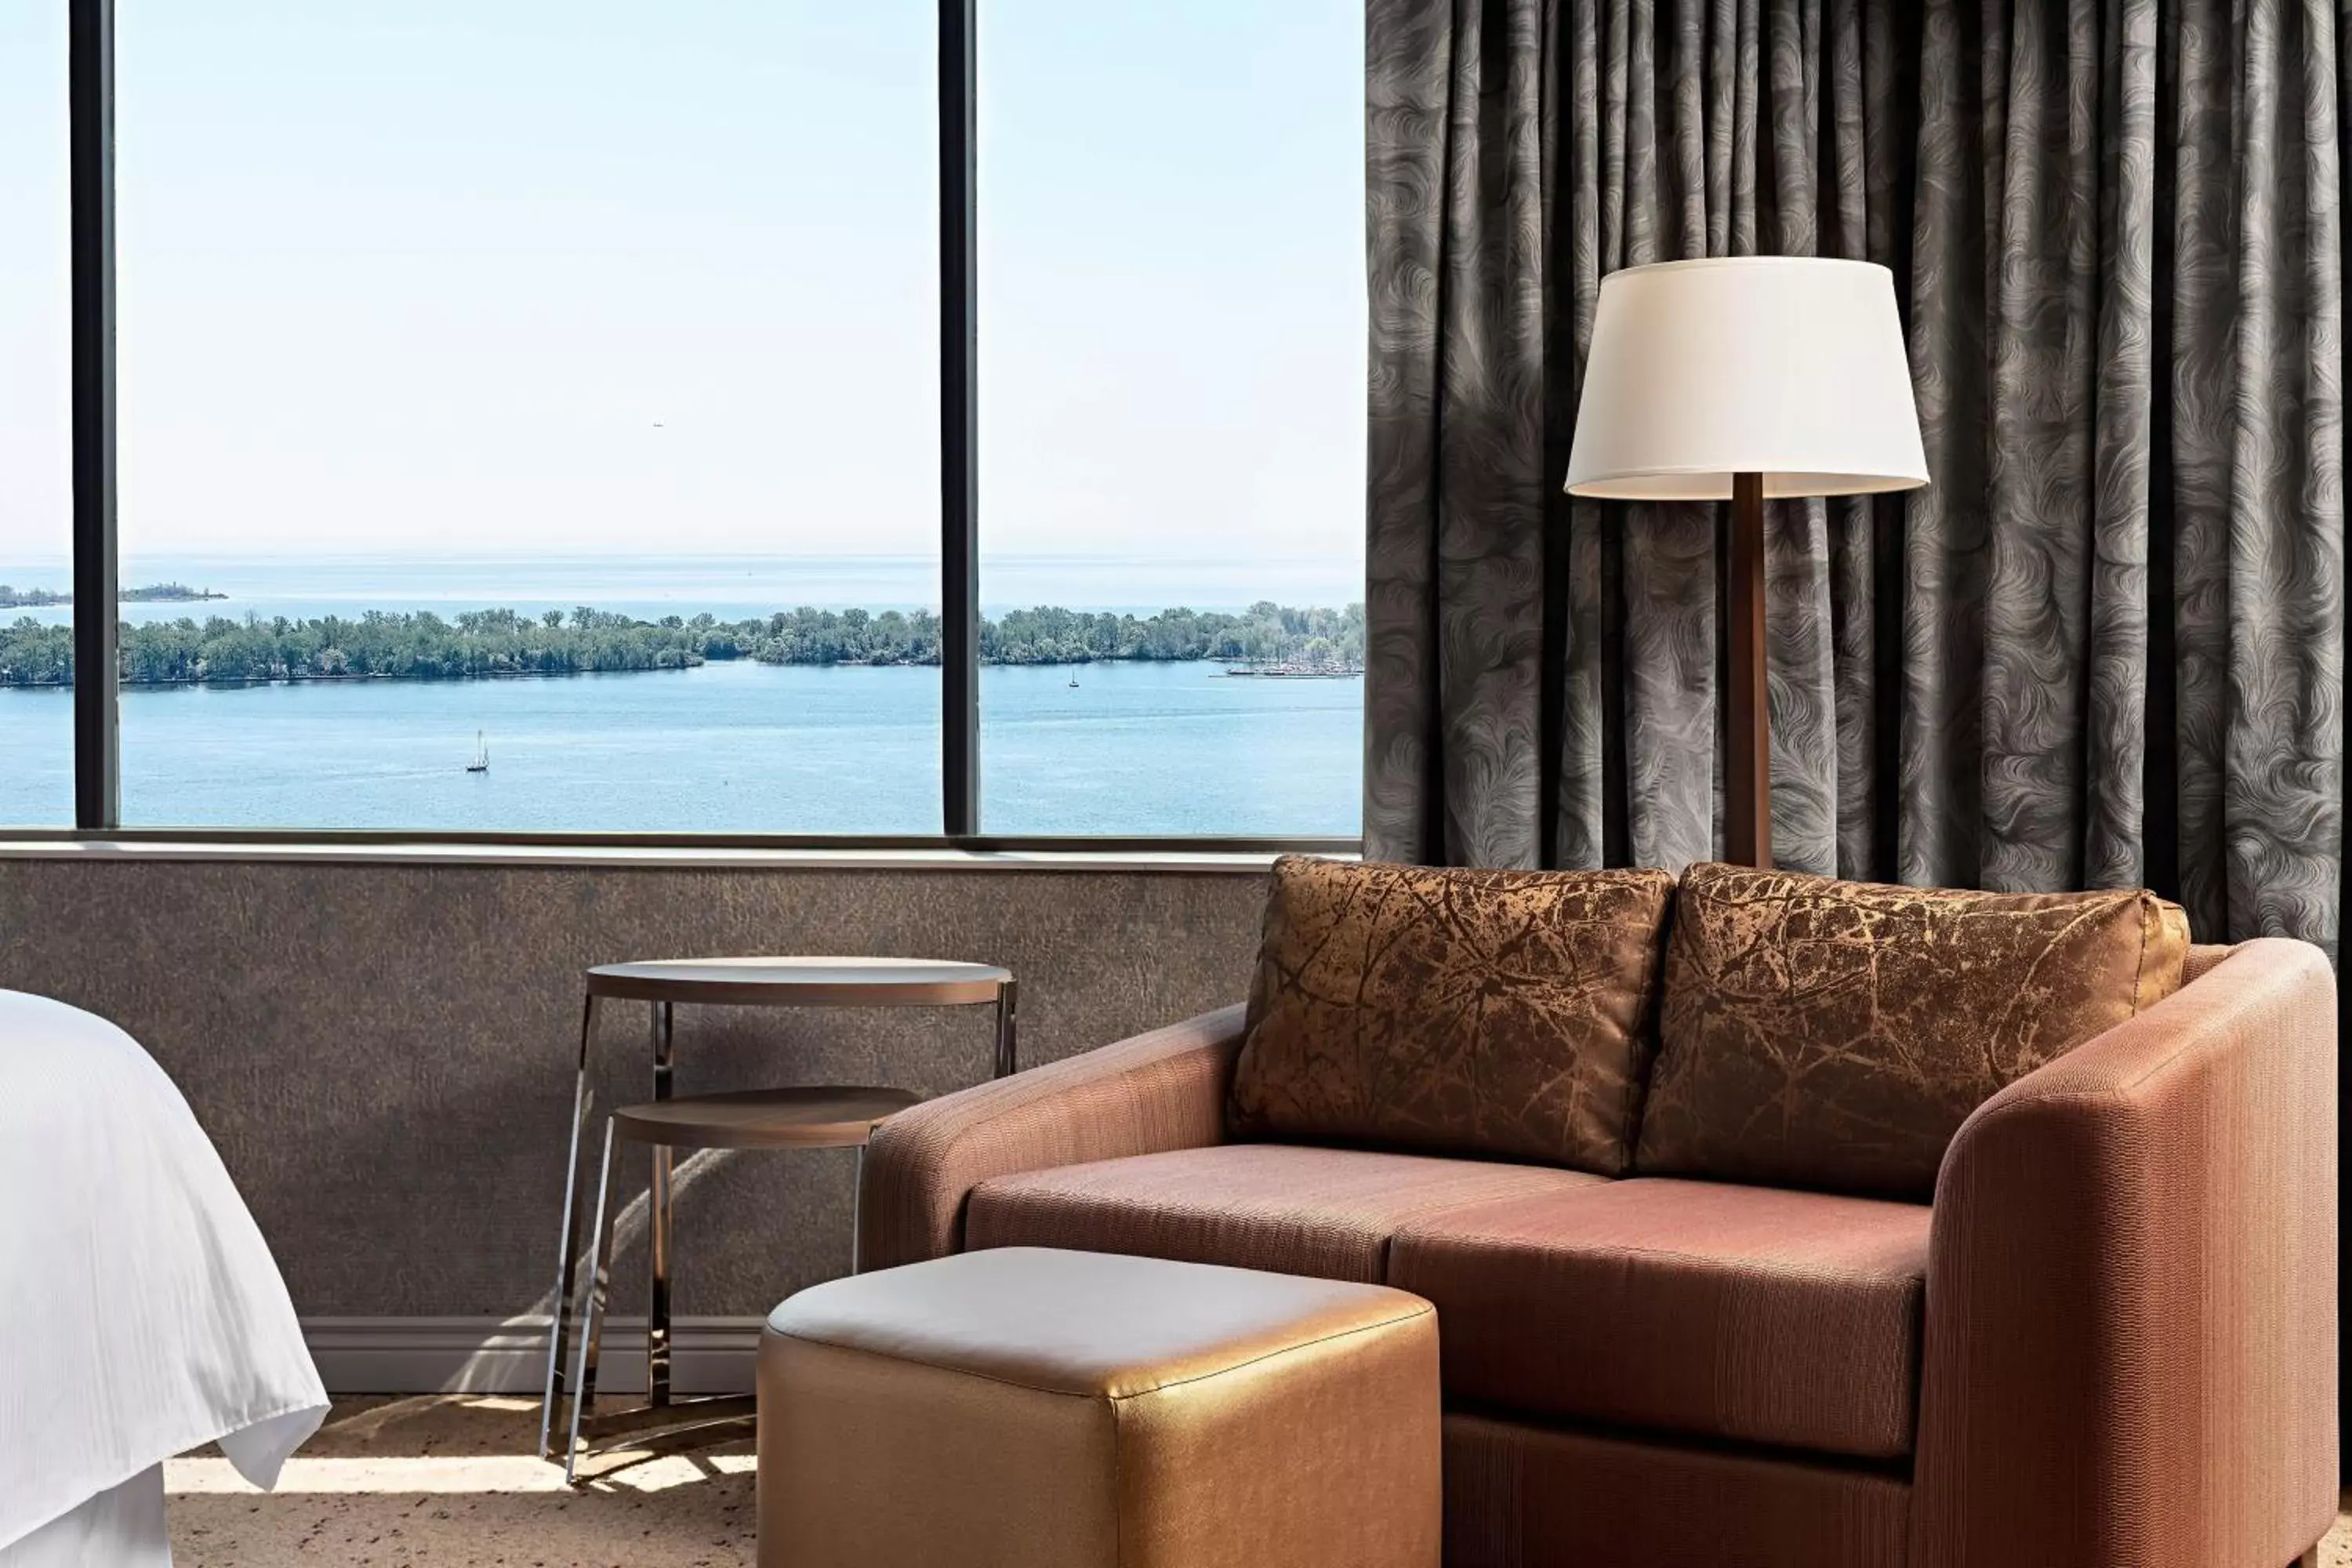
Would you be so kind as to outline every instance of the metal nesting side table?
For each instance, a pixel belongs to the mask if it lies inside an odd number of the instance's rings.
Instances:
[[[801,1086],[678,1099],[673,1095],[675,1005],[780,1007],[923,1007],[994,1005],[994,1076],[1017,1070],[1016,984],[1009,970],[978,963],[894,958],[754,957],[660,961],[602,965],[587,971],[541,1440],[541,1457],[552,1458],[574,1317],[582,1320],[578,1361],[572,1371],[565,1454],[567,1478],[600,1441],[625,1435],[740,1422],[754,1412],[748,1394],[673,1399],[670,1384],[672,1158],[675,1148],[857,1148],[861,1185],[865,1146],[875,1125],[919,1098],[905,1090],[860,1086]],[[596,1356],[609,1264],[603,1239],[615,1137],[649,1145],[652,1156],[648,1234],[651,1284],[646,1331],[646,1399],[643,1405],[593,1415]],[[578,1314],[571,1310],[572,1278],[580,1262],[581,1154],[594,1100],[588,1068],[600,1007],[606,1001],[646,1001],[651,1015],[653,1100],[617,1109],[608,1120],[591,1239],[586,1300]],[[854,1210],[851,1272],[857,1268]]]

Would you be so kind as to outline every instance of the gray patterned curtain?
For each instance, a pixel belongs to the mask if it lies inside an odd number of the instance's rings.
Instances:
[[[2147,884],[2184,900],[2201,940],[2281,931],[2335,945],[2340,879],[2343,606],[2338,16],[2330,0],[1368,0],[1368,191],[1372,300],[1366,849],[1381,859],[1500,865],[1686,864],[1720,845],[1717,508],[1573,503],[1559,493],[1600,277],[1617,267],[1707,254],[1842,254],[1891,266],[1904,303],[1933,486],[1906,497],[1773,504],[1768,540],[1776,858],[1784,866],[1852,877],[2021,890]]]

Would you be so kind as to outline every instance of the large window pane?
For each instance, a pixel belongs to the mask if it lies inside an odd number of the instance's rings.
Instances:
[[[67,826],[72,818],[70,651],[70,317],[65,8],[59,0],[0,0],[0,826]]]
[[[980,21],[982,596],[992,660],[981,672],[984,824],[992,832],[1354,834],[1360,830],[1364,350],[1361,15],[1357,0],[1100,6],[1082,0],[984,0]]]
[[[125,819],[133,824],[521,830],[929,832],[940,827],[938,673],[935,658],[938,569],[935,40],[930,0],[837,5],[524,0],[358,0],[325,6],[258,0],[119,0],[121,542],[125,584],[226,595],[131,604],[122,710]]]

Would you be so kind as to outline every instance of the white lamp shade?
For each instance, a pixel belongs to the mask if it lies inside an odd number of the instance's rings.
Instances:
[[[1856,494],[1918,488],[1928,479],[1891,275],[1877,264],[1830,258],[1742,258],[1672,262],[1622,269],[1602,279],[1566,483],[1572,494],[1614,500],[1725,500],[1736,473],[1760,473],[1767,498]]]

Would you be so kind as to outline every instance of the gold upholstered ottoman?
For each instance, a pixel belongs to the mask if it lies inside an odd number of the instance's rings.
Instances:
[[[771,1568],[1436,1568],[1440,1553],[1440,1405],[1436,1317],[1426,1300],[1389,1289],[1146,1258],[1027,1247],[962,1254],[818,1286],[789,1299],[768,1319],[759,1366],[759,1564]]]

